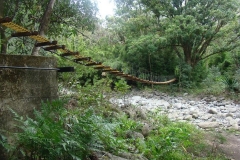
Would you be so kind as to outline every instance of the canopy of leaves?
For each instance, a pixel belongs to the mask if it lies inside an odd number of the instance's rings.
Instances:
[[[167,43],[162,45],[165,47],[169,47],[174,48],[177,55],[191,66],[195,66],[199,61],[208,57],[211,55],[231,50],[238,46],[239,42],[238,38],[239,36],[239,25],[237,19],[239,5],[238,1],[232,0],[225,0],[221,1],[215,0],[195,0],[191,1],[177,0],[163,0],[159,1],[155,0],[140,0],[160,21],[159,28],[163,36],[167,39]]]

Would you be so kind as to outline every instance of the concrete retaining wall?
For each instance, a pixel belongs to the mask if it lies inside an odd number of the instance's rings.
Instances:
[[[12,109],[20,115],[26,116],[27,115],[31,117],[33,112],[33,108],[40,108],[42,101],[52,100],[57,98],[57,90],[58,90],[56,74],[57,74],[56,70],[47,70],[25,69],[1,68],[1,66],[9,66],[26,67],[49,68],[56,68],[57,64],[56,59],[52,57],[29,56],[13,55],[0,55],[0,133],[3,133],[3,130],[12,131],[14,123],[12,114],[8,108]]]

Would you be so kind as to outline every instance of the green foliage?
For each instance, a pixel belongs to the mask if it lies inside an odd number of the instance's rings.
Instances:
[[[96,11],[97,9],[95,4],[89,0],[77,0],[79,1],[71,0],[57,0],[53,8],[53,13],[50,18],[50,23],[48,27],[46,35],[51,39],[55,39],[60,35],[64,37],[68,37],[72,35],[77,35],[79,31],[81,33],[84,31],[92,31],[95,29],[96,17]],[[26,28],[31,31],[38,31],[40,27],[40,22],[49,1],[47,0],[40,1],[34,0],[4,0],[4,9],[3,17],[5,16],[12,17],[14,22]],[[35,42],[28,38],[22,38],[11,40],[11,36],[8,34],[9,30],[1,27],[1,35],[1,44],[4,44],[8,49],[10,45],[11,47],[8,52],[13,53],[30,54],[30,53]]]
[[[232,62],[231,53],[227,52],[229,53],[224,53],[213,56],[209,61],[209,67],[216,66],[220,69],[221,73],[223,74],[228,71],[229,71]]]
[[[141,132],[143,126],[143,122],[134,120],[123,114],[119,114],[111,117],[107,116],[108,109],[95,104],[98,100],[93,102],[91,98],[96,96],[81,95],[86,99],[79,99],[78,105],[73,105],[72,101],[55,101],[42,104],[41,111],[34,110],[35,119],[19,117],[14,111],[13,112],[18,123],[17,127],[22,131],[15,134],[16,139],[14,144],[8,144],[6,138],[2,135],[0,143],[5,149],[12,159],[85,159],[96,151],[105,151],[117,154],[128,152],[135,154],[140,154],[149,159],[164,159],[168,160],[175,159],[206,159],[200,157],[206,146],[201,141],[202,133],[190,124],[182,123],[176,123],[172,122],[165,116],[159,116],[157,112],[153,112],[149,113],[148,117],[154,127],[150,134],[144,138],[134,138],[133,133]],[[83,104],[82,101],[87,101],[87,104]],[[90,89],[87,86],[85,91]],[[84,107],[92,105],[88,108]],[[94,92],[93,90],[88,92]]]
[[[203,92],[209,94],[217,95],[221,94],[224,90],[224,85],[222,81],[221,82],[221,77],[222,77],[221,73],[218,67],[213,67],[209,68],[208,74],[206,78],[203,80],[202,84],[201,84],[203,88]]]
[[[237,22],[237,18],[239,2],[235,0],[227,1],[229,0],[219,1],[213,1],[210,3],[206,0],[187,1],[177,0],[164,0],[160,3],[156,0],[140,0],[144,5],[153,12],[156,17],[160,20],[159,30],[161,31],[161,35],[165,38],[167,43],[162,45],[162,47],[170,47],[174,48],[175,53],[180,59],[193,67],[200,61],[207,58],[212,55],[232,50],[238,46],[239,41],[232,37],[237,36],[235,31],[239,31],[239,25]]]
[[[97,116],[92,108],[87,109],[83,111],[76,109],[69,109],[67,104],[62,101],[54,101],[54,102],[43,104],[41,111],[34,110],[35,119],[29,118],[25,119],[19,116],[15,112],[16,120],[20,123],[19,127],[22,131],[20,133],[16,133],[16,144],[13,152],[18,152],[19,156],[31,159],[84,159],[94,150],[104,149],[104,143],[107,145],[105,141],[111,134],[111,127],[109,127],[100,116]]]
[[[162,127],[158,129],[154,132],[152,134],[146,141],[146,149],[145,153],[147,158],[150,159],[180,159],[183,157],[176,157],[175,153],[182,152],[183,152],[183,150],[182,146],[186,147],[186,148],[192,145],[190,141],[190,133],[191,133],[193,129],[186,125],[180,124],[174,124],[166,127]],[[179,154],[176,155],[179,156]]]
[[[115,82],[115,88],[113,88],[117,91],[122,92],[120,93],[124,94],[128,91],[130,90],[128,89],[132,88],[128,85],[127,84],[125,80],[122,79],[117,82]]]
[[[189,89],[193,88],[198,87],[203,80],[204,80],[207,75],[207,70],[204,64],[204,63],[201,62],[197,64],[194,68],[187,64],[183,62],[182,63],[178,63],[180,64],[175,68],[175,76],[177,76],[179,81],[178,82],[178,86],[180,90],[185,89]]]
[[[117,121],[118,125],[115,130],[118,137],[127,138],[127,134],[130,132],[137,131],[139,131],[142,125],[140,123],[128,118],[128,116],[127,115],[123,115],[119,117],[118,116]]]
[[[234,77],[223,76],[221,79],[223,83],[225,86],[225,88],[227,92],[231,92],[238,91],[239,82],[238,84],[237,80],[234,79]]]

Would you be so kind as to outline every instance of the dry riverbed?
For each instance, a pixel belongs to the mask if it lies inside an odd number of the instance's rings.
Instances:
[[[131,106],[139,108],[145,112],[153,111],[159,113],[157,114],[166,115],[173,121],[180,121],[187,122],[191,123],[195,125],[200,129],[213,132],[218,136],[222,136],[226,141],[218,141],[212,136],[208,136],[207,141],[217,149],[220,150],[227,155],[228,158],[232,160],[240,160],[240,108],[240,104],[237,103],[231,100],[226,99],[223,97],[208,96],[194,97],[190,96],[186,93],[181,96],[170,96],[166,94],[155,91],[145,92],[147,91],[133,91],[126,95],[121,97],[117,96],[110,99],[111,102],[120,107]],[[127,111],[131,113],[131,110]]]

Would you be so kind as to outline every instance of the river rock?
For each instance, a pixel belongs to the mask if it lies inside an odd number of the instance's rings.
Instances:
[[[216,128],[220,125],[219,124],[218,122],[202,122],[198,123],[198,125],[199,127],[204,129],[211,128]]]
[[[201,119],[206,120],[210,119],[212,116],[211,114],[206,114],[202,116]]]
[[[180,109],[182,108],[182,103],[174,103],[172,106],[175,108]]]
[[[127,159],[128,160],[147,160],[147,158],[143,157],[143,155],[134,154],[127,152],[123,153],[119,153],[119,157],[120,156]],[[111,159],[114,160],[116,159]]]
[[[128,138],[138,139],[142,139],[143,141],[144,137],[143,134],[142,134],[138,132],[129,132],[126,134]]]
[[[227,117],[232,117],[235,116],[231,113],[228,113],[224,116]]]
[[[235,108],[228,108],[227,110],[231,113],[234,113],[238,110]]]
[[[239,130],[240,126],[239,128],[238,124],[234,124],[230,127],[228,128],[231,130]]]
[[[192,113],[192,118],[196,119],[200,116],[196,113],[194,113],[193,115]]]
[[[95,152],[96,157],[97,156],[99,160],[130,160],[122,157],[116,156],[108,152],[98,151],[100,152]]]
[[[169,119],[177,119],[175,118],[179,116],[179,114],[175,112],[174,112],[169,114],[168,115]]]
[[[151,130],[149,124],[145,123],[144,124],[142,128],[142,135],[145,137],[147,137],[149,134]]]
[[[151,92],[144,92],[139,91],[135,92],[131,92],[129,95],[125,96],[125,100],[117,98],[112,98],[110,101],[113,103],[118,105],[120,109],[125,111],[129,117],[137,117],[147,120],[149,115],[145,112],[151,113],[152,112],[157,112],[157,115],[167,115],[171,121],[189,121],[194,124],[198,124],[204,128],[213,128],[218,127],[221,129],[227,129],[230,127],[237,128],[236,125],[240,126],[240,110],[240,105],[233,102],[234,101],[227,100],[223,98],[216,98],[215,96],[211,96],[202,98],[191,98],[183,95],[182,97],[176,96],[171,96],[164,93],[158,92],[157,91]],[[140,110],[146,110],[142,113],[134,109],[132,113],[131,108],[129,108],[123,108],[124,104],[124,100],[125,101],[129,102],[129,106],[132,107],[132,106],[136,107]]]
[[[217,114],[218,113],[217,110],[218,109],[212,108],[208,111],[208,113],[213,114]]]
[[[192,120],[192,115],[188,115],[184,117],[184,120],[189,120],[187,121]]]
[[[237,117],[235,118],[240,118],[240,113],[235,115]]]

